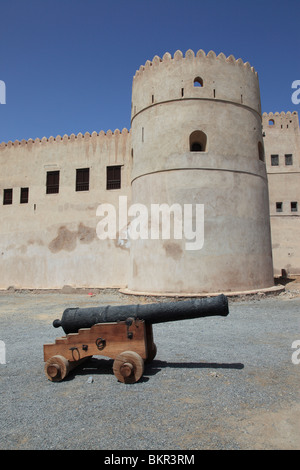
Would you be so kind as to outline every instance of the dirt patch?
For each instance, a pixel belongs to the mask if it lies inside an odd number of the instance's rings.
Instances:
[[[294,450],[300,448],[300,404],[292,404],[294,405],[275,411],[251,413],[249,411],[239,424],[239,428],[242,428],[242,432],[238,436],[238,440],[241,444],[242,448],[250,448],[254,450],[273,450],[277,449],[286,450]]]

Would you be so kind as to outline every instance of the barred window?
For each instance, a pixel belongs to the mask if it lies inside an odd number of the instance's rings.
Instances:
[[[82,169],[77,169],[76,172],[76,191],[88,191],[89,189],[89,179],[90,173],[89,168],[84,168]]]
[[[21,188],[20,193],[20,202],[21,204],[26,203],[28,203],[29,197],[29,188]]]
[[[293,165],[293,158],[292,154],[285,154],[285,165]]]
[[[121,187],[121,166],[108,166],[107,169],[107,183],[106,188],[107,190],[114,189],[120,189]]]
[[[279,164],[279,155],[275,154],[273,155],[271,155],[271,166],[278,166]]]
[[[48,173],[47,171],[46,188],[46,194],[50,194],[59,193],[59,171],[49,171]]]
[[[293,201],[295,202],[291,202],[291,212],[297,212],[298,210],[297,202]]]
[[[13,198],[13,189],[4,189],[3,194],[3,205],[8,205],[12,204]]]

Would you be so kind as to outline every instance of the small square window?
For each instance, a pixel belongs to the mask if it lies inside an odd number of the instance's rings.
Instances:
[[[279,155],[271,155],[271,166],[278,166],[279,164]]]
[[[120,189],[121,187],[121,166],[110,166],[108,167],[107,168],[107,183],[106,188],[107,190],[114,189]]]
[[[298,210],[297,202],[291,202],[291,212],[297,212]]]
[[[89,168],[85,168],[83,169],[77,169],[76,172],[76,191],[88,191],[89,189],[89,178],[90,170]]]
[[[284,203],[280,202],[276,202],[276,212],[282,212],[282,204]]]
[[[3,205],[8,205],[12,204],[13,198],[13,189],[4,189],[3,194]]]
[[[20,195],[20,201],[21,205],[23,203],[28,203],[29,195],[29,188],[21,188]]]
[[[285,165],[293,165],[293,160],[292,156],[293,158],[292,154],[286,154],[285,157]]]
[[[47,171],[46,190],[46,194],[50,194],[59,193],[59,171],[49,171],[48,173]]]

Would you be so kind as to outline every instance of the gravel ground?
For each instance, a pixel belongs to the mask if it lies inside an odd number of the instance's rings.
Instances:
[[[6,344],[6,364],[0,364],[0,449],[21,450],[55,449],[74,450],[138,450],[265,449],[300,449],[299,365],[292,363],[292,343],[300,338],[300,301],[299,290],[290,290],[278,296],[230,300],[230,313],[228,317],[214,317],[154,325],[154,338],[158,351],[155,360],[145,367],[145,373],[138,383],[128,385],[118,382],[112,371],[112,360],[97,356],[71,372],[64,381],[56,383],[48,381],[44,373],[43,344],[52,342],[64,332],[60,329],[53,329],[52,322],[68,307],[145,302],[149,300],[124,295],[112,290],[100,292],[92,296],[87,293],[53,293],[9,292],[0,294],[0,339]]]

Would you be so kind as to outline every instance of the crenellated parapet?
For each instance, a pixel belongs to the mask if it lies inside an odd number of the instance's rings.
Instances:
[[[289,111],[287,112],[270,112],[268,113],[264,112],[262,116],[262,121],[263,127],[265,132],[271,130],[293,129],[299,132],[299,124],[298,113],[295,111],[291,112]]]
[[[122,131],[116,129],[113,131],[109,129],[105,132],[102,130],[98,133],[95,131],[91,133],[88,132],[82,133],[79,132],[76,136],[73,132],[71,135],[64,134],[63,136],[58,135],[55,137],[51,136],[47,138],[47,137],[26,140],[24,139],[20,141],[19,140],[4,142],[0,143],[0,150],[5,148],[16,147],[20,147],[31,146],[37,144],[58,143],[69,143],[77,141],[83,141],[88,142],[99,138],[106,139],[122,137],[126,137],[131,132],[127,128],[123,128]]]
[[[144,66],[142,64],[139,69],[134,76],[134,79],[141,75],[145,70],[153,66],[153,69],[163,63],[169,62],[173,60],[176,61],[184,59],[191,60],[195,58],[203,60],[207,59],[210,60],[217,60],[244,67],[248,70],[251,70],[257,77],[257,73],[253,67],[248,62],[244,62],[241,58],[237,59],[232,55],[226,57],[223,52],[218,55],[213,51],[209,51],[207,54],[201,49],[195,54],[193,50],[190,49],[186,51],[185,55],[179,50],[176,51],[173,56],[168,52],[165,53],[162,58],[156,55],[154,57],[151,61],[147,60]]]
[[[251,108],[261,114],[258,75],[254,68],[248,63],[231,55],[227,57],[221,52],[218,56],[214,51],[210,51],[206,54],[202,49],[195,54],[190,48],[184,55],[180,50],[176,51],[173,56],[167,51],[162,58],[156,55],[151,61],[147,60],[136,73],[133,79],[132,106],[132,118],[144,108],[166,101],[188,99],[205,99],[231,101]]]

